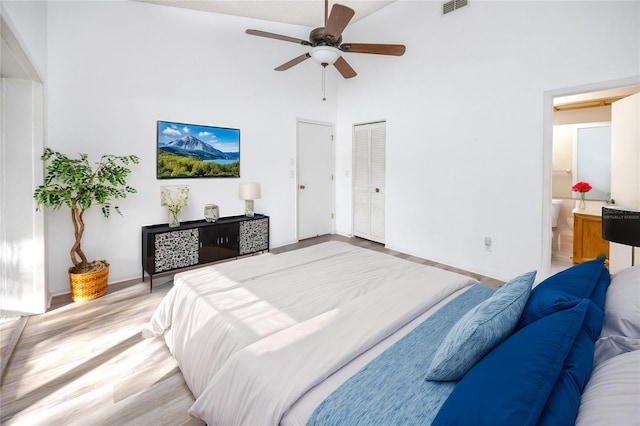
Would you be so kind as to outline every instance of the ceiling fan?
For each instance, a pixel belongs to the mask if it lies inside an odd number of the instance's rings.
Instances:
[[[354,15],[354,10],[346,6],[334,4],[329,15],[328,12],[328,0],[325,0],[325,12],[324,27],[320,27],[311,31],[308,40],[252,29],[245,30],[247,34],[291,42],[311,47],[310,51],[299,56],[275,68],[276,71],[285,71],[311,57],[325,68],[332,64],[345,79],[354,77],[358,75],[342,56],[342,52],[374,54],[397,56],[403,56],[406,46],[397,44],[375,44],[353,43],[342,43],[342,33]]]

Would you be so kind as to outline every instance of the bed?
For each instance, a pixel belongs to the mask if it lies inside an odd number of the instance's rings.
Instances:
[[[578,265],[533,287],[535,271],[524,273],[497,289],[484,286],[467,276],[339,242],[329,242],[280,254],[265,254],[176,274],[173,287],[155,311],[145,333],[163,336],[196,400],[189,412],[211,425],[450,424],[600,424],[595,421],[612,413],[631,424],[639,422],[640,340],[637,299],[640,270],[630,268],[611,278],[602,259]],[[611,396],[614,389],[623,395],[603,404],[602,392]]]

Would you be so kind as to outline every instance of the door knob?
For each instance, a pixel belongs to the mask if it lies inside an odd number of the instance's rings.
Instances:
[[[380,190],[379,188],[375,188],[375,192],[377,193],[381,191]]]
[[[299,189],[305,189],[305,185],[301,185],[300,184]]]

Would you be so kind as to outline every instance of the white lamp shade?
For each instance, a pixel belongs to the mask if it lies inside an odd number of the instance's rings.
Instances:
[[[239,187],[239,199],[246,200],[253,200],[261,198],[261,191],[260,184],[256,182],[247,182],[245,183],[241,183]]]
[[[311,49],[310,54],[313,59],[320,64],[325,64],[330,65],[334,64],[341,55],[340,50],[334,47],[321,45],[322,46],[317,46]]]

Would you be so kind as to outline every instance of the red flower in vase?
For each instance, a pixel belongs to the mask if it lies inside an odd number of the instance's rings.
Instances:
[[[572,186],[572,191],[577,192],[584,193],[589,192],[592,188],[592,186],[587,182],[585,182],[581,181]]]

